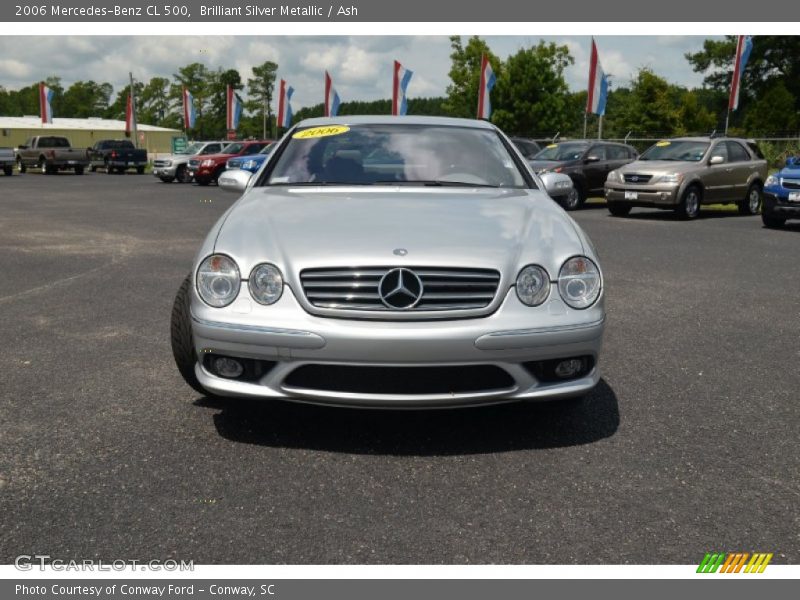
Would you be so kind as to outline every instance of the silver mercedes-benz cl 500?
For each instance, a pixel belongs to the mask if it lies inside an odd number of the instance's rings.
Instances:
[[[177,365],[186,382],[200,393],[220,396],[265,398],[362,407],[446,407],[583,396],[599,382],[598,360],[604,327],[603,279],[596,253],[586,234],[552,198],[507,137],[488,122],[463,119],[377,116],[306,120],[290,129],[258,172],[228,171],[219,178],[220,186],[244,193],[211,229],[176,297],[172,317],[172,346]]]

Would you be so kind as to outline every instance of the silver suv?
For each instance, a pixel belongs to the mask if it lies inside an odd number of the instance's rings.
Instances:
[[[756,215],[760,210],[762,189],[767,176],[767,163],[754,141],[734,138],[687,137],[661,141],[652,146],[636,161],[609,173],[604,188],[609,210],[613,216],[626,216],[634,206],[651,207],[674,210],[681,218],[694,219],[699,215],[701,204],[737,204],[741,214]]]

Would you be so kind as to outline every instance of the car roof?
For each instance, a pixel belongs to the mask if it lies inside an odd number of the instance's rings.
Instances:
[[[305,127],[339,125],[371,125],[396,124],[469,127],[483,129],[497,129],[494,125],[486,121],[471,119],[445,117],[421,116],[363,115],[356,116],[342,116],[333,118],[329,117],[304,119],[296,126]]]
[[[670,141],[701,142],[708,142],[724,140],[732,140],[746,143],[753,141],[742,138],[724,136],[688,136],[684,137],[668,138]]]

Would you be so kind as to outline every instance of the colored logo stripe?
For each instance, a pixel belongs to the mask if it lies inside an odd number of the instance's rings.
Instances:
[[[772,553],[728,553],[706,553],[696,571],[698,573],[734,573],[763,573],[773,556]]]

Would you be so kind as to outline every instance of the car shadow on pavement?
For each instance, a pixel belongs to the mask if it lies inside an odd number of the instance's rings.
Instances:
[[[492,406],[446,410],[369,410],[319,406],[279,401],[201,398],[194,403],[198,406],[219,410],[212,418],[221,437],[235,442],[285,448],[297,448],[359,454],[436,456],[487,453],[516,450],[565,447],[591,443],[615,435],[620,421],[617,397],[606,381],[602,379],[592,392],[581,400],[505,404]]]

